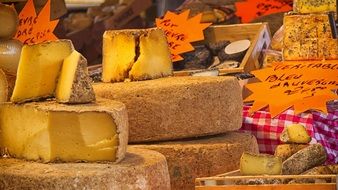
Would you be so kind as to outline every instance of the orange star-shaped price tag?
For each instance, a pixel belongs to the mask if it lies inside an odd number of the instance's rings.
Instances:
[[[199,41],[204,39],[203,30],[212,24],[210,23],[200,23],[201,18],[203,14],[199,14],[191,18],[188,18],[190,10],[186,10],[180,14],[176,14],[168,11],[162,19],[156,19],[156,26],[163,29],[167,37],[168,42],[172,57],[173,62],[178,61],[183,59],[179,54],[190,51],[194,50],[193,45],[192,47],[191,42]]]
[[[33,0],[28,0],[24,7],[19,15],[19,26],[15,38],[25,44],[29,44],[40,43],[46,41],[50,41],[58,39],[53,32],[59,20],[50,21],[50,0],[48,0],[46,4],[37,16]]]

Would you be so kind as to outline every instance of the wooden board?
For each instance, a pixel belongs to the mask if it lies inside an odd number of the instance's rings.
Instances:
[[[263,60],[264,56],[263,51],[269,47],[271,40],[271,34],[267,23],[253,23],[251,24],[246,24],[224,25],[219,25],[211,26],[204,31],[205,38],[204,42],[201,42],[202,44],[208,42],[217,42],[223,40],[235,41],[239,40],[248,39],[251,41],[251,45],[241,63],[238,68],[226,69],[219,69],[220,75],[224,75],[230,73],[235,73],[250,72],[250,71],[262,68],[263,64]],[[200,71],[202,70],[183,70],[181,71],[175,71],[174,74],[176,76],[185,76],[189,75],[194,72]]]

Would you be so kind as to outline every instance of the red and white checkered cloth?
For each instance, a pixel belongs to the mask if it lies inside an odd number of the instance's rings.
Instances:
[[[329,115],[314,111],[303,113],[299,115],[295,115],[293,109],[289,109],[282,113],[278,116],[272,119],[270,113],[264,110],[256,112],[250,116],[248,111],[251,106],[245,105],[243,109],[243,124],[241,130],[249,132],[256,136],[258,142],[260,153],[266,153],[273,154],[275,149],[277,145],[281,143],[279,137],[285,126],[289,125],[293,123],[298,123],[304,125],[309,133],[313,138],[324,146],[328,154],[328,163],[338,163],[338,108],[338,103],[328,106]]]

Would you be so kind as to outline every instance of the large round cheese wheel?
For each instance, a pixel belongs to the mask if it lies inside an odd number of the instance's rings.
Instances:
[[[100,83],[94,84],[94,90],[97,96],[120,101],[126,105],[128,113],[129,125],[129,142],[136,142],[159,141],[170,140],[218,134],[239,129],[242,123],[242,98],[240,86],[236,78],[232,77],[170,77],[153,80],[134,82],[108,83]]]
[[[132,147],[151,149],[162,153],[167,159],[171,183],[171,188],[177,190],[193,190],[195,185],[195,178],[200,177],[208,177],[220,174],[239,169],[239,164],[241,155],[245,151],[247,152],[258,153],[258,145],[255,137],[249,134],[237,132],[229,132],[229,133],[221,135],[190,140],[180,141],[173,141],[140,145],[132,145]]]
[[[0,189],[39,189],[58,190],[62,189],[73,190],[81,189],[120,190],[131,190],[158,189],[165,190],[170,189],[170,182],[166,160],[164,156],[157,152],[149,150],[139,149],[128,149],[125,159],[118,164],[102,163],[62,163],[46,164],[6,158],[0,159]]]

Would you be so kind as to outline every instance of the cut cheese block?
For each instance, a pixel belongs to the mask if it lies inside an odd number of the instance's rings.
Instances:
[[[306,129],[303,125],[299,124],[292,124],[285,127],[280,136],[280,140],[285,143],[294,143],[305,144],[310,142],[311,140],[311,136],[307,133]]]
[[[129,125],[129,142],[136,142],[159,141],[178,139],[224,133],[224,132],[237,130],[241,127],[242,121],[242,103],[241,90],[237,79],[233,77],[170,77],[153,80],[135,82],[113,83],[98,83],[93,85],[96,96],[121,101],[126,105],[128,111]]]
[[[116,30],[106,31],[103,36],[103,61],[102,82],[114,82],[123,81],[129,77],[132,80],[140,80],[153,79],[172,75],[172,64],[166,36],[162,30],[158,28],[149,28],[151,29],[133,30]]]
[[[276,147],[274,155],[279,157],[282,158],[283,161],[290,157],[297,152],[302,149],[308,146],[307,144],[281,144]]]
[[[212,176],[238,169],[239,167],[239,161],[243,152],[247,152],[258,153],[258,145],[255,137],[249,134],[234,132],[230,132],[223,135],[214,136],[181,141],[172,141],[142,145],[128,145],[131,147],[144,148],[157,151],[163,154],[167,160],[170,174],[171,184],[171,189],[182,190],[194,189],[195,183],[195,178],[200,177]]]
[[[100,100],[95,103],[83,105],[69,105],[59,104],[53,101],[29,103],[23,104],[3,103],[0,107],[0,146],[5,147],[11,157],[46,162],[62,161],[64,162],[87,161],[109,161],[118,162],[122,160],[125,153],[128,140],[128,130],[127,113],[124,105],[119,102],[108,100]]]
[[[87,69],[87,61],[81,54],[74,50],[63,62],[61,73],[58,81],[55,95],[57,102],[66,103],[87,103],[95,101],[95,95],[92,86],[92,82],[89,76]]]
[[[103,82],[116,82],[123,81],[129,77],[128,73],[132,66],[135,60],[136,52],[136,38],[132,31],[128,32],[121,30],[123,31],[106,31],[103,36],[103,46],[102,79]]]
[[[58,41],[48,42],[32,45],[25,45],[22,49],[21,55],[19,63],[17,75],[16,82],[11,100],[13,102],[23,102],[51,96],[54,94],[57,83],[58,76],[59,76],[63,61],[66,57],[70,55],[73,50],[72,42],[68,40],[60,40]]]
[[[23,45],[20,41],[16,40],[3,40],[5,41],[0,41],[0,69],[1,69],[6,73],[14,76],[17,74],[17,70],[19,62],[21,51]]]
[[[334,59],[338,59],[338,40],[332,38],[331,31],[327,14],[310,14],[302,15],[288,14],[284,16],[284,27],[283,54],[285,60],[311,60]]]
[[[293,155],[283,162],[283,166],[282,173],[284,175],[297,175],[303,172],[316,166],[320,166],[321,165],[325,162],[327,157],[326,152],[324,148],[321,144],[312,144],[307,147],[299,151]]]
[[[0,4],[0,21],[1,25],[0,30],[0,38],[1,40],[5,39],[9,39],[13,37],[15,35],[19,22],[18,14],[17,13],[14,7],[8,6],[10,5]]]
[[[165,35],[163,31],[159,29],[151,29],[146,33],[140,35],[139,40],[139,49],[140,53],[139,56],[131,69],[129,73],[129,78],[132,80],[140,80],[153,79],[173,75],[173,68],[172,64],[170,51],[168,45]]]
[[[0,68],[0,103],[2,102],[6,102],[8,98],[8,84],[6,75]]]
[[[245,152],[242,156],[240,162],[240,171],[241,175],[280,175],[282,171],[282,159],[279,157],[267,154],[253,154]]]
[[[302,13],[319,13],[332,11],[336,11],[336,0],[294,0],[294,5],[293,3],[294,10],[295,12]]]
[[[31,162],[15,159],[7,159],[9,158],[0,159],[0,189],[46,189],[50,190],[73,189],[122,190],[170,190],[170,181],[168,172],[167,163],[164,156],[154,151],[139,149],[128,149],[126,156],[119,164],[103,163],[60,163],[46,164]]]

